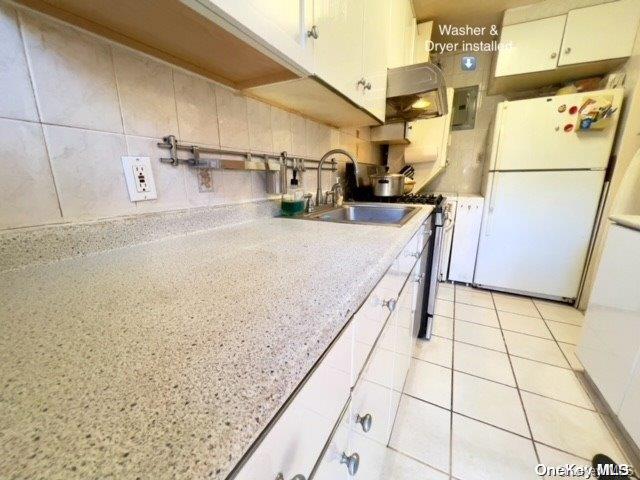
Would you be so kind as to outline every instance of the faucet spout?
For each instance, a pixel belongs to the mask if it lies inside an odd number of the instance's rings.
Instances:
[[[322,181],[321,174],[324,163],[329,157],[336,155],[341,154],[345,156],[352,162],[354,166],[355,182],[356,186],[359,186],[359,165],[357,159],[352,154],[347,151],[343,149],[332,149],[325,153],[320,160],[318,167],[317,176],[317,184],[316,201],[316,205],[320,205],[323,201],[322,194]]]

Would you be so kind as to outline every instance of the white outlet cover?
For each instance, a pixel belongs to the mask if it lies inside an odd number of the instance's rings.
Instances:
[[[130,199],[133,202],[157,199],[157,194],[150,159],[149,157],[121,156],[126,181]]]

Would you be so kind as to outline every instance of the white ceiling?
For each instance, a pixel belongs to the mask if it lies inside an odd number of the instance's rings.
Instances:
[[[450,24],[458,26],[466,25],[475,26],[488,26],[494,24],[500,26],[504,10],[514,7],[536,3],[542,0],[412,0],[416,17],[419,22],[427,20],[435,20],[434,24]],[[432,34],[433,40],[441,40],[437,27],[435,27]]]

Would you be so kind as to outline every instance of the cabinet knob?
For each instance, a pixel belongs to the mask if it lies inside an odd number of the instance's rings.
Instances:
[[[301,474],[298,474],[291,478],[291,480],[306,480],[306,478],[305,476]],[[284,474],[280,473],[277,475],[275,480],[285,480]]]
[[[369,82],[363,77],[357,82],[357,86],[362,86],[364,90],[371,90],[372,86],[370,82]]]
[[[569,54],[570,53],[572,49],[569,47],[567,47],[564,52],[565,54]]]
[[[557,57],[557,53],[556,52],[552,52],[554,53],[551,53],[550,58],[553,59]]]
[[[383,307],[387,307],[391,312],[395,310],[397,302],[397,300],[393,298],[390,298],[392,299],[382,301],[382,305]]]
[[[366,415],[362,416],[359,414],[357,414],[356,419],[356,423],[358,423],[361,425],[362,429],[365,433],[369,432],[372,426],[372,418],[371,414],[364,414]]]
[[[425,273],[421,273],[414,278],[414,282],[416,283],[420,283],[425,277]]]
[[[359,456],[356,452],[349,456],[348,457],[344,451],[339,462],[346,465],[350,476],[354,476],[357,473],[359,465]]]
[[[315,39],[318,39],[319,35],[318,29],[316,25],[313,25],[310,30],[307,31],[307,37],[311,37]]]

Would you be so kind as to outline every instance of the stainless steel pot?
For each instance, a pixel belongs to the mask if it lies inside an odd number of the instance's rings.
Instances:
[[[399,196],[404,193],[404,186],[405,176],[401,174],[385,174],[381,175],[371,175],[370,177],[373,189],[374,195],[380,197],[390,197]]]

